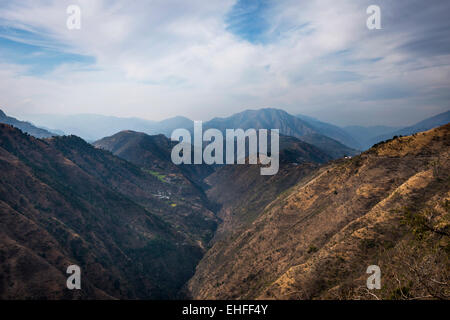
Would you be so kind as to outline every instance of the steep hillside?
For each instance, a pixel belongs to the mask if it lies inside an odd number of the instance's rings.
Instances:
[[[356,157],[331,163],[311,173],[256,213],[254,221],[245,228],[214,244],[201,261],[188,285],[192,297],[198,299],[246,299],[261,298],[284,299],[343,298],[386,298],[390,299],[429,298],[449,298],[450,265],[449,261],[450,193],[450,124],[437,129],[383,143]],[[366,267],[374,264],[380,266],[382,274],[382,289],[371,292],[366,289]]]
[[[121,148],[129,157],[123,157],[138,166],[122,160],[108,152],[99,150],[77,137],[58,137],[49,141],[68,158],[97,178],[102,180],[106,184],[113,187],[134,201],[158,215],[171,225],[204,248],[212,237],[217,223],[217,218],[208,208],[210,204],[203,192],[182,174],[177,169],[171,162],[165,158],[166,152],[165,145],[170,142],[162,135],[150,137],[144,134],[138,134],[146,143],[141,144],[143,149],[130,148],[136,152]],[[127,168],[128,171],[122,172],[121,168]],[[148,145],[149,140],[156,143]],[[136,137],[131,132],[130,137]],[[120,167],[114,167],[118,163]],[[158,152],[156,145],[160,148]],[[130,170],[134,175],[130,174]]]
[[[209,128],[215,128],[225,132],[226,129],[240,128],[245,130],[250,128],[259,129],[279,129],[281,134],[294,137],[311,144],[321,149],[334,158],[339,158],[348,155],[353,155],[358,153],[356,150],[352,149],[333,139],[319,133],[313,126],[297,117],[293,116],[282,110],[278,109],[269,109],[252,110],[248,110],[238,113],[226,118],[215,118],[207,122],[203,125],[204,129]]]
[[[206,182],[210,184],[211,188],[207,190],[207,194],[210,199],[221,206],[218,215],[222,220],[215,234],[214,241],[218,241],[231,234],[241,231],[259,217],[258,216],[263,208],[281,193],[296,184],[300,180],[318,168],[318,164],[308,163],[295,164],[289,163],[281,163],[280,168],[277,174],[272,176],[261,176],[259,166],[251,165],[224,166],[207,178]]]
[[[191,181],[196,181],[206,192],[206,196],[201,189],[197,191],[205,196],[204,201],[221,207],[218,216],[224,220],[214,238],[219,238],[228,230],[233,230],[249,222],[253,219],[251,215],[281,192],[296,183],[300,177],[318,166],[313,164],[326,163],[332,158],[318,148],[293,137],[280,135],[280,156],[281,168],[279,173],[273,177],[261,176],[259,166],[249,165],[218,166],[214,167],[205,165],[185,165],[177,166],[172,163],[170,157],[171,148],[175,144],[162,135],[154,136],[149,136],[145,134],[131,131],[124,131],[98,141],[93,144],[97,147],[104,148],[125,159],[148,170],[156,170],[160,172],[172,172],[182,177],[186,176]],[[245,208],[245,212],[229,216],[230,208]],[[211,173],[216,169],[215,173]]]
[[[18,120],[15,118],[7,116],[1,109],[0,112],[0,123],[8,124],[13,126],[25,132],[38,138],[45,138],[57,135],[56,133],[53,133],[49,131],[42,128],[39,128],[35,126],[28,122]]]
[[[280,167],[278,173],[272,176],[261,176],[260,171],[260,166],[250,165],[222,166],[205,180],[209,187],[207,191],[208,198],[221,206],[218,216],[222,219],[220,226],[215,235],[215,240],[223,238],[227,234],[235,232],[254,221],[261,210],[278,195],[297,183],[300,179],[317,169],[320,164],[330,161],[331,157],[327,155],[317,148],[293,137],[280,136]]]
[[[191,276],[198,261],[203,253],[203,242],[207,242],[215,228],[215,220],[212,214],[197,204],[191,202],[186,209],[177,207],[178,199],[162,199],[156,190],[165,191],[164,184],[159,178],[105,151],[96,149],[77,137],[57,137],[46,140],[35,139],[10,126],[0,124],[0,250],[0,297],[4,299],[23,298],[44,299],[80,298],[175,298],[187,279]],[[73,263],[82,268],[82,291],[70,291],[66,289],[66,268]],[[203,221],[196,229],[200,232],[195,237],[189,232],[191,225],[171,224],[164,221],[189,221]],[[202,217],[202,219],[186,218],[171,220],[167,218],[188,213]]]
[[[170,174],[170,176],[175,177],[179,180],[184,180],[182,185],[190,186],[176,192],[182,192],[190,191],[207,201],[200,187],[204,187],[203,179],[214,171],[214,167],[207,165],[182,165],[178,166],[174,164],[171,159],[171,151],[173,147],[178,142],[173,142],[163,134],[151,136],[143,133],[128,130],[117,133],[110,137],[106,137],[93,143],[95,147],[110,151],[115,155],[158,175],[165,175]]]

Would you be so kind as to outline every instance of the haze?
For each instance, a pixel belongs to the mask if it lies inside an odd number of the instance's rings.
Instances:
[[[215,116],[226,116],[249,108],[276,107],[294,114],[304,114],[340,125],[380,125],[405,126],[447,110],[450,96],[450,38],[449,1],[350,1],[292,1],[199,0],[179,1],[102,1],[98,0],[44,1],[0,1],[0,107],[8,113],[19,117],[28,114],[70,114],[91,113],[123,117],[136,117],[157,120],[179,115],[198,120],[207,120]],[[367,7],[372,4],[381,6],[382,30],[367,30]],[[80,5],[82,26],[80,30],[67,30],[67,5]]]

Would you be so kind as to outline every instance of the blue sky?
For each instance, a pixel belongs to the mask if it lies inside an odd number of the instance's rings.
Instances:
[[[203,120],[216,116],[224,116],[250,108],[277,107],[294,114],[301,113],[341,125],[360,124],[407,125],[449,109],[450,91],[450,1],[438,0],[431,3],[421,0],[376,1],[288,0],[189,0],[118,1],[114,0],[26,0],[18,2],[0,0],[0,108],[13,115],[20,116],[36,113],[54,113],[61,114],[94,113],[119,116],[131,116],[157,120],[177,115]],[[377,4],[381,7],[382,30],[367,30],[367,6]],[[67,30],[67,5],[80,5],[82,30]]]
[[[27,67],[28,70],[24,74],[32,76],[39,76],[50,72],[62,64],[78,64],[87,68],[95,65],[95,57],[71,53],[52,48],[47,47],[40,45],[21,42],[14,39],[15,37],[22,37],[27,32],[22,32],[14,30],[6,30],[6,33],[15,35],[14,38],[0,37],[1,56],[2,60],[8,63],[19,64]],[[33,38],[34,35],[27,35],[28,38]]]
[[[253,43],[263,43],[270,40],[266,35],[270,28],[270,16],[271,2],[267,0],[238,0],[232,7],[226,15],[225,22],[227,26],[227,30],[235,34],[241,38]]]

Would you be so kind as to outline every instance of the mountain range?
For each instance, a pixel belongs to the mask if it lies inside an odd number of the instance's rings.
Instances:
[[[45,129],[41,128],[35,126],[29,122],[21,121],[16,119],[16,118],[8,116],[1,110],[0,111],[0,123],[8,124],[20,129],[24,132],[34,136],[38,138],[45,138],[53,136],[58,135],[57,133],[51,132]]]
[[[163,134],[169,137],[173,131],[178,128],[184,128],[193,131],[193,121],[183,117],[176,117],[157,122],[136,118],[122,118],[93,115],[82,114],[78,115],[67,116],[53,115],[29,115],[34,122],[46,127],[56,128],[68,134],[73,134],[92,142],[107,136],[110,136],[118,132],[127,130],[146,133],[150,135]],[[239,113],[227,118],[215,118],[202,124],[204,128],[215,128],[223,131],[230,128],[236,128],[246,129],[250,128],[259,129],[269,129],[276,128],[280,129],[280,133],[287,136],[293,136],[317,146],[329,154],[336,158],[346,155],[353,155],[358,152],[321,133],[308,123],[281,110],[277,109],[262,109],[260,110],[250,110]],[[247,118],[249,116],[254,118]]]
[[[344,129],[332,124],[320,121],[314,118],[303,115],[297,115],[297,117],[301,119],[307,123],[311,126],[318,132],[321,134],[334,139],[339,142],[354,149],[359,150],[363,149],[362,145],[357,140],[354,136],[345,129]]]
[[[26,117],[32,121],[42,127],[54,128],[62,131],[67,134],[77,135],[90,142],[95,141],[107,136],[110,136],[118,132],[128,130],[146,133],[152,135],[163,134],[169,137],[174,129],[181,128],[192,128],[193,122],[189,119],[179,116],[161,121],[154,121],[137,118],[123,118],[93,114],[60,115],[50,114],[31,114]]]
[[[407,135],[434,128],[449,122],[449,111],[434,116],[407,127],[369,126],[352,126],[340,127],[302,114],[295,116],[301,121],[295,120],[293,116],[280,109],[267,108],[258,110],[249,110],[224,118],[216,118],[204,122],[204,127],[212,128],[216,126],[231,128],[248,128],[252,126],[256,129],[279,128],[284,135],[293,136],[320,147],[336,158],[346,155],[354,155],[356,150],[366,150],[378,142],[390,139],[394,136]],[[169,137],[176,128],[185,128],[192,131],[193,121],[185,117],[179,116],[160,121],[153,121],[137,118],[122,118],[92,114],[64,115],[28,114],[28,119],[42,128],[53,133],[53,135],[73,134],[79,136],[88,141],[92,142],[121,131],[129,130],[146,133],[150,135],[163,134]],[[255,119],[248,118],[247,116],[255,117]],[[2,118],[5,118],[4,112]]]
[[[277,109],[246,110],[227,118],[215,118],[203,124],[204,131],[208,128],[280,128],[280,168],[275,176],[260,176],[259,165],[173,165],[170,154],[175,143],[167,137],[170,131],[152,135],[128,129],[105,136],[91,144],[74,135],[34,137],[40,129],[16,119],[14,123],[0,125],[0,299],[186,299],[383,299],[450,298],[449,284],[450,178],[450,123],[428,131],[389,138],[360,153],[344,144],[361,143],[343,129],[305,116],[294,116]],[[370,293],[365,286],[367,265],[380,265],[383,276],[383,290]],[[71,291],[66,288],[66,268],[74,263],[82,269],[82,290]],[[188,118],[177,118],[164,121],[164,128],[193,125]],[[418,130],[439,124],[441,116],[414,127]],[[377,134],[387,128],[373,128],[366,131]]]
[[[334,158],[339,158],[345,156],[356,155],[358,151],[350,148],[335,140],[318,132],[312,125],[282,110],[278,109],[267,108],[256,110],[248,110],[238,113],[226,118],[215,118],[203,124],[204,131],[208,128],[214,128],[224,132],[229,128],[240,128],[245,130],[253,128],[256,129],[279,129],[280,134],[294,137],[317,147],[329,155]]]
[[[442,113],[419,122],[411,126],[392,131],[388,133],[376,136],[370,139],[369,143],[375,144],[381,141],[390,139],[395,136],[404,136],[411,135],[415,133],[424,131],[444,125],[450,122],[450,109],[449,111]]]

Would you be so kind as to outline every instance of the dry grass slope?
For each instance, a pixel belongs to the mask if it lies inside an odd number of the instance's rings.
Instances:
[[[197,299],[251,299],[255,298],[284,299],[402,299],[449,298],[449,269],[450,133],[450,124],[412,136],[399,138],[378,145],[364,153],[351,159],[339,160],[320,168],[312,175],[267,205],[247,228],[214,245],[198,265],[196,273],[189,283],[189,288],[193,297]],[[382,273],[382,289],[371,292],[366,289],[366,268],[373,264],[380,265]]]

